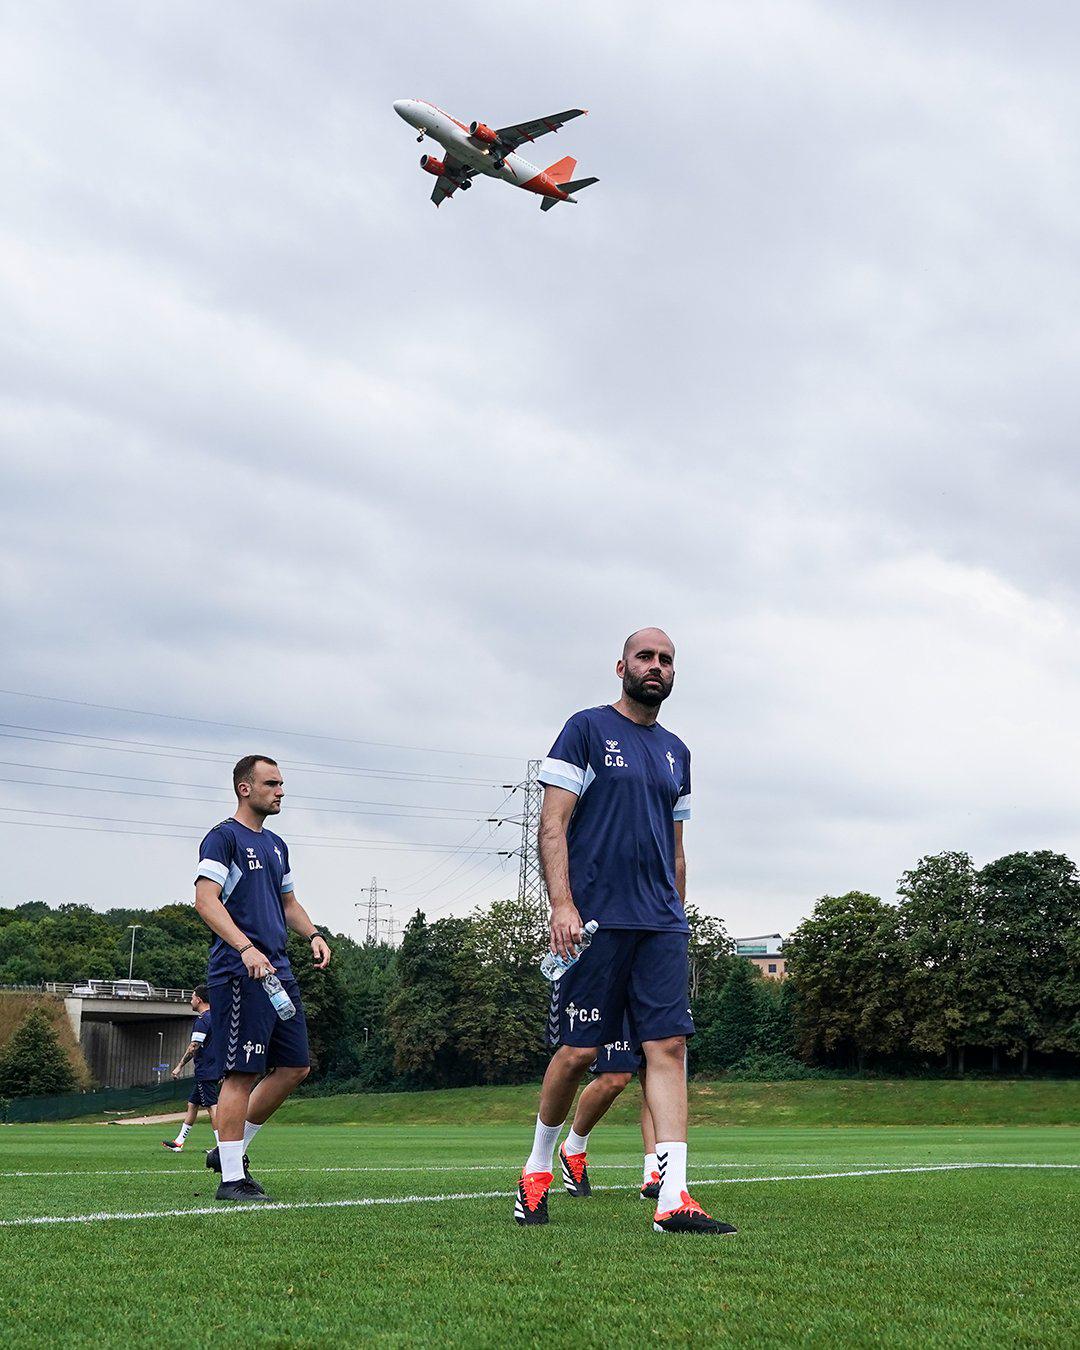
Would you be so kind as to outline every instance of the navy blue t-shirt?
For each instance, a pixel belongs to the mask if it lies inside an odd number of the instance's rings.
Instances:
[[[195,1079],[201,1079],[205,1076],[200,1067],[210,1061],[206,1053],[212,1036],[211,1014],[209,1009],[197,1015],[193,1025],[190,1039],[197,1047],[193,1057]]]
[[[690,819],[690,754],[682,740],[658,724],[642,726],[606,705],[575,713],[566,724],[540,769],[540,782],[572,791],[579,797],[568,828],[569,877],[573,900],[584,921],[594,919],[608,928],[689,931],[675,880],[674,823]]]
[[[282,839],[265,828],[257,832],[230,818],[211,829],[201,844],[196,881],[203,876],[221,885],[221,899],[234,922],[253,944],[271,961],[281,979],[293,975],[285,951],[287,934],[282,897],[293,890],[287,847]],[[247,974],[242,958],[233,947],[215,935],[211,948],[208,969],[208,984]]]

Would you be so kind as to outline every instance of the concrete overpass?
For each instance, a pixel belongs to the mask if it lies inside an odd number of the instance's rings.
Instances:
[[[85,981],[74,985],[48,983],[42,989],[63,999],[67,1016],[95,1081],[104,1087],[124,1087],[154,1083],[166,1077],[154,1067],[160,1063],[175,1064],[189,1043],[193,1014],[190,1007],[191,990],[150,988],[148,995],[130,996],[124,982]],[[189,1062],[184,1077],[194,1072]]]

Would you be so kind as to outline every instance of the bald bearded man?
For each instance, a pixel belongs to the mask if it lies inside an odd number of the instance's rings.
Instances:
[[[660,1194],[653,1220],[654,1231],[724,1235],[736,1230],[711,1218],[688,1193],[686,1175],[687,1136],[686,1039],[694,1030],[688,1007],[688,925],[683,905],[685,893],[684,823],[690,816],[690,753],[682,741],[657,723],[658,709],[673,689],[675,648],[664,631],[648,627],[628,637],[615,669],[623,688],[619,701],[572,715],[539,772],[545,788],[540,827],[540,854],[551,903],[551,950],[566,957],[580,939],[584,922],[595,919],[600,925],[583,957],[561,977],[558,987],[559,1045],[545,1075],[531,1153],[520,1178],[514,1211],[516,1223],[526,1226],[548,1223],[547,1196],[552,1181],[554,1148],[579,1084],[600,1047],[624,1037],[624,1019],[632,1040],[641,1045],[647,1066],[645,1090],[656,1131]]]

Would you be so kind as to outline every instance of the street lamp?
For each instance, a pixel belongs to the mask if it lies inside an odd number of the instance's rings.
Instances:
[[[135,942],[135,931],[143,926],[138,924],[129,924],[128,926],[132,931],[131,946],[129,962],[129,974],[128,978],[130,982],[132,977]]]

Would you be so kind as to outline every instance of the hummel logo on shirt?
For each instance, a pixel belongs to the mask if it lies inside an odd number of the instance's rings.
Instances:
[[[262,864],[258,857],[254,848],[249,846],[246,851],[249,870],[262,870]]]
[[[619,743],[617,739],[605,739],[606,752],[604,757],[605,767],[617,767],[622,768],[627,766],[619,747]]]

